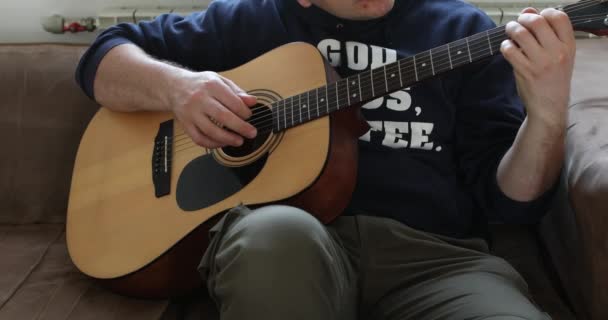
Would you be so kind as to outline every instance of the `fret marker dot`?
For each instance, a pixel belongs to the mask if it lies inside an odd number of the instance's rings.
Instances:
[[[457,54],[461,54],[462,52],[463,51],[458,51]]]
[[[358,95],[356,94],[351,95],[354,97],[355,97]]]
[[[304,108],[307,108],[307,106],[305,105],[301,106]]]
[[[422,67],[425,67],[426,65],[426,63],[424,63],[423,62]]]
[[[396,74],[391,74],[391,78],[392,76],[394,79],[395,75]]]
[[[355,85],[357,83],[354,81],[353,80],[352,85]]]
[[[435,150],[438,152],[442,151],[442,147],[440,146],[438,146],[438,148],[437,146]]]
[[[324,99],[319,100],[322,102],[323,102],[326,100]]]

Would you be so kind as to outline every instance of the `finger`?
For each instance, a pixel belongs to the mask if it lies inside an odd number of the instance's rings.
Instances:
[[[192,125],[188,125],[185,127],[186,131],[192,140],[198,145],[209,149],[221,147],[220,143],[216,141],[211,139],[200,132],[200,131],[196,126]]]
[[[541,61],[544,57],[543,53],[542,48],[530,31],[528,30],[518,22],[510,21],[512,22],[507,23],[506,28],[507,35],[519,46],[524,54],[530,59],[534,61]]]
[[[562,42],[567,44],[571,44],[575,42],[574,35],[574,31],[570,19],[567,14],[561,11],[553,9],[546,9],[541,12],[541,15],[545,18],[552,28],[558,37]]]
[[[256,105],[257,103],[257,97],[251,95],[244,93],[246,94],[239,94],[239,96],[247,106],[252,107]]]
[[[246,105],[250,107],[256,104],[258,99],[254,96],[250,95],[228,78],[222,77],[222,79],[243,101]]]
[[[521,13],[522,14],[526,13],[533,14],[538,14],[538,10],[536,8],[530,7],[526,7],[528,8],[523,9]]]
[[[506,40],[501,43],[500,50],[505,58],[513,67],[515,71],[523,75],[529,75],[531,68],[531,64],[528,58],[526,57],[512,40]]]
[[[227,145],[236,146],[240,146],[243,142],[243,138],[238,135],[218,126],[218,125],[212,122],[207,115],[201,112],[195,117],[196,121],[196,125],[201,132],[209,138],[219,143],[223,146]]]
[[[225,107],[224,104],[219,101],[210,100],[207,104],[204,112],[209,116],[213,118],[225,127],[240,135],[251,139],[255,137],[257,133],[256,128],[252,125],[244,120],[240,118],[236,115],[230,110]]]
[[[224,82],[220,82],[219,86],[217,88],[213,93],[213,97],[230,110],[237,115],[242,119],[248,119],[252,113],[250,109],[242,100],[233,89]]]
[[[523,26],[534,36],[537,41],[543,48],[552,49],[556,49],[557,45],[560,45],[561,43],[552,27],[549,23],[543,16],[536,14],[530,14],[526,13],[519,16],[517,21]]]

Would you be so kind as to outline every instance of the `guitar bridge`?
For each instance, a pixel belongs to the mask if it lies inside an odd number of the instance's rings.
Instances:
[[[152,176],[155,189],[155,196],[158,198],[170,194],[171,186],[171,173],[172,155],[173,133],[173,120],[169,120],[160,124],[159,130],[155,138],[152,156]]]

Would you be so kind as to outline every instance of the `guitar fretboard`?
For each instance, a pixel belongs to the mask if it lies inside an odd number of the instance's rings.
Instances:
[[[437,47],[377,68],[362,72],[315,89],[273,103],[273,131],[278,132],[327,115],[332,112],[360,103],[364,103],[419,82],[497,54],[503,40],[507,39],[504,25],[484,32]]]

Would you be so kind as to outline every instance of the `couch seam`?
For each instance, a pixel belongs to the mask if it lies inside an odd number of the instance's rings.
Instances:
[[[82,292],[81,292],[77,299],[76,298],[69,311],[66,315],[65,319],[69,319],[72,315],[74,311],[80,302],[80,301],[85,294],[90,290],[90,287],[88,287]]]
[[[58,234],[53,240],[49,242],[44,250],[37,260],[29,270],[27,274],[15,287],[9,294],[7,298],[0,306],[0,310],[3,309],[6,304],[11,301],[15,294],[21,289],[24,284],[31,276],[34,270],[39,267],[42,261],[47,254],[52,244],[56,242],[60,238],[64,231],[63,227]]]

